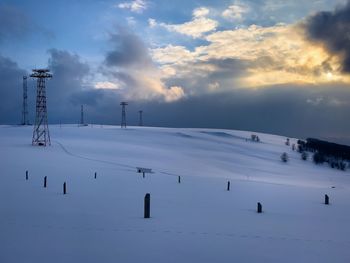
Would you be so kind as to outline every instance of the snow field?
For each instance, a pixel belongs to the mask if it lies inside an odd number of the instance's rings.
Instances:
[[[284,145],[285,138],[266,134],[258,134],[263,142],[257,143],[244,140],[250,137],[251,132],[201,129],[129,128],[125,130],[111,126],[77,127],[72,125],[50,126],[52,146],[44,148],[30,146],[32,127],[0,126],[1,173],[0,178],[0,262],[238,262],[350,262],[350,229],[348,225],[350,214],[349,174],[300,160],[300,155]],[[143,198],[146,193],[151,193],[151,219],[143,219]],[[139,166],[152,168],[155,172],[144,177],[135,171]],[[285,151],[289,154],[290,160],[286,165],[278,157]],[[263,214],[256,214],[256,202],[262,202]],[[324,193],[330,196],[330,206],[323,205]],[[62,182],[67,182],[67,195],[62,194]],[[43,188],[43,177],[48,176],[48,188]],[[29,170],[29,181],[25,180],[25,170]],[[228,179],[231,183],[231,191],[226,191]],[[181,185],[176,181],[181,175]]]

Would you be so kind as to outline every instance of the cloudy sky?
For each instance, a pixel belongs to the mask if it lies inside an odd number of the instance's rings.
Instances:
[[[128,124],[137,124],[138,111],[143,109],[145,125],[179,127],[209,127],[259,131],[303,138],[316,137],[350,144],[350,124],[348,118],[350,104],[350,2],[345,0],[297,0],[293,1],[275,0],[179,0],[175,1],[155,0],[83,0],[40,1],[34,0],[0,0],[0,123],[19,123],[21,118],[21,103],[22,75],[28,75],[33,68],[50,68],[54,77],[48,83],[48,110],[50,123],[79,123],[80,104],[85,104],[87,122],[93,123],[120,124],[120,101],[125,100],[129,102],[127,113]],[[34,117],[35,93],[34,80],[29,80],[29,106],[31,123]]]

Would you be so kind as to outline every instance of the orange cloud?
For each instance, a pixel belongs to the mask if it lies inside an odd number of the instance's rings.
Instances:
[[[210,44],[196,47],[192,52],[183,47],[169,45],[166,47],[153,50],[153,59],[168,71],[174,73],[168,77],[173,77],[175,72],[178,74],[190,74],[197,69],[193,67],[200,62],[201,70],[205,72],[204,64],[208,73],[215,71],[215,66],[210,66],[210,61],[232,59],[244,61],[247,65],[245,74],[239,77],[238,82],[240,87],[258,87],[282,84],[319,84],[337,82],[350,83],[350,77],[342,73],[340,63],[339,57],[329,54],[323,46],[312,43],[305,38],[303,28],[297,24],[291,25],[281,24],[269,27],[263,27],[255,25],[248,27],[214,32],[204,37]],[[233,73],[233,78],[238,78]]]

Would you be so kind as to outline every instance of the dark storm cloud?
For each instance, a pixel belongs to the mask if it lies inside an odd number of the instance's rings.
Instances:
[[[53,84],[58,86],[61,93],[73,91],[75,89],[81,89],[83,79],[89,74],[90,70],[88,64],[82,62],[79,56],[66,51],[54,49],[50,49],[48,52],[50,56],[48,64],[55,77],[53,79]]]
[[[342,60],[342,68],[343,72],[350,73],[350,39],[349,35],[350,29],[350,1],[348,1],[346,5],[338,8],[332,12],[319,12],[312,16],[308,18],[305,24],[307,35],[311,40],[319,42],[324,44],[329,51],[334,54],[339,56]]]
[[[0,123],[20,123],[21,113],[22,82],[23,76],[27,74],[24,70],[19,68],[17,64],[13,61],[0,55],[0,81],[1,79],[0,88]]]
[[[129,67],[131,66],[140,68],[145,66],[149,66],[152,62],[148,52],[147,48],[141,39],[137,36],[131,32],[124,28],[119,28],[116,33],[110,34],[110,44],[112,45],[113,49],[106,54],[105,63],[107,66],[124,67]]]
[[[308,86],[296,87],[279,86],[266,89],[251,90],[245,89],[234,90],[229,92],[194,96],[181,101],[170,103],[151,103],[140,105],[129,105],[134,114],[133,124],[137,123],[136,109],[141,107],[144,111],[145,125],[181,127],[199,127],[237,129],[262,132],[302,138],[311,137],[316,137],[334,140],[350,144],[350,124],[345,121],[350,110],[350,92],[347,87],[321,87],[317,88]],[[320,101],[314,104],[309,101]]]
[[[88,76],[89,70],[89,66],[81,61],[79,56],[66,51],[52,49],[48,51],[50,57],[48,61],[48,66],[53,74],[53,78],[48,81],[48,94],[50,97],[49,101],[53,105],[51,108],[52,111],[57,110],[67,109],[71,106],[70,99],[72,95],[84,91],[84,78]]]
[[[89,76],[90,70],[88,64],[82,62],[80,57],[77,55],[64,50],[51,49],[47,52],[49,53],[48,67],[50,68],[53,78],[49,80],[47,84],[48,104],[48,110],[52,117],[50,121],[67,120],[73,121],[71,117],[75,117],[73,112],[77,111],[81,104],[87,103],[95,104],[98,96],[85,95],[93,88],[84,86],[84,80]]]
[[[109,43],[112,45],[113,49],[107,53],[106,53],[104,62],[100,67],[100,73],[108,78],[109,81],[116,83],[119,89],[124,96],[124,98],[128,98],[132,97],[139,100],[152,98],[167,99],[177,96],[176,91],[172,94],[175,89],[167,89],[159,76],[159,70],[153,62],[146,45],[141,38],[128,28],[122,28],[118,27],[116,32],[110,35]]]
[[[48,107],[49,121],[52,123],[64,122],[62,123],[78,123],[80,120],[80,106],[84,105],[85,116],[86,122],[93,123],[100,123],[101,121],[105,123],[116,123],[116,117],[115,113],[119,108],[120,96],[116,91],[112,90],[95,89],[92,85],[87,85],[90,79],[91,70],[88,64],[82,61],[78,55],[64,50],[52,49],[48,51],[50,56],[48,65],[53,75],[52,79],[48,81],[47,87],[48,100],[47,98]]]

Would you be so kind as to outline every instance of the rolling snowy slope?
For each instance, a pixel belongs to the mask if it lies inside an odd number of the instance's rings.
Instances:
[[[331,169],[326,166],[316,166],[310,161],[302,161],[299,154],[284,144],[286,138],[259,133],[260,143],[249,141],[251,132],[207,129],[177,129],[134,127],[123,129],[113,126],[76,127],[72,125],[50,126],[52,146],[46,148],[31,146],[32,127],[0,126],[0,154],[1,158],[0,193],[0,262],[221,262],[350,262],[350,173]],[[151,193],[151,219],[143,219],[143,199],[146,193]],[[143,177],[135,171],[137,166],[151,168],[154,172]],[[289,163],[281,163],[280,158],[281,152],[287,152],[290,157]],[[263,214],[256,214],[256,202],[262,202]],[[329,195],[331,204],[327,206],[323,204],[324,193]],[[67,182],[67,195],[62,194],[62,182]],[[48,177],[48,188],[43,188],[43,177]],[[231,183],[231,191],[225,191],[228,179]],[[25,170],[29,171],[29,180],[25,180]]]

